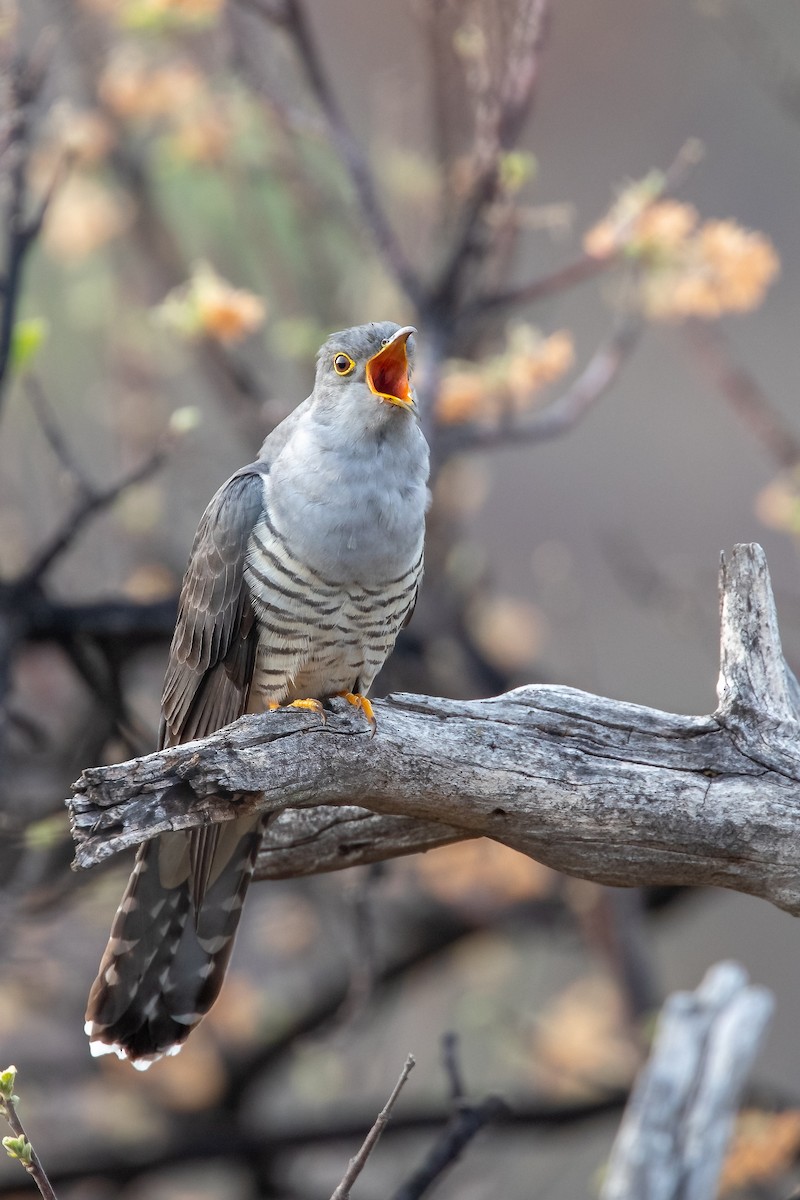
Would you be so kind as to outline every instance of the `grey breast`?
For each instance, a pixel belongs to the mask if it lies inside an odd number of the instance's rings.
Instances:
[[[423,540],[421,528],[410,553],[392,575],[371,571],[365,563],[357,574],[335,569],[334,555],[325,572],[310,564],[297,546],[303,539],[284,532],[270,514],[268,502],[250,538],[245,574],[260,631],[251,701],[283,703],[308,696],[323,698],[342,691],[358,691],[365,695],[392,649],[398,633],[413,608],[423,567]],[[346,567],[346,556],[341,556],[341,566]]]

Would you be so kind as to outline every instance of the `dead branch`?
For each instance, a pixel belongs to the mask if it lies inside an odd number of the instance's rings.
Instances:
[[[382,857],[414,849],[409,820],[425,823],[416,848],[427,848],[436,834],[431,825],[457,830],[456,838],[488,836],[566,873],[612,885],[701,884],[723,886],[763,897],[792,913],[800,913],[800,848],[796,834],[800,784],[800,729],[780,645],[768,569],[760,546],[737,546],[722,573],[722,661],[718,709],[710,716],[686,717],[554,686],[527,686],[492,699],[466,702],[398,694],[376,704],[379,734],[373,740],[358,714],[342,712],[343,703],[323,722],[294,710],[244,718],[210,737],[117,765],[85,770],[70,802],[78,866],[89,867],[125,847],[165,831],[230,819],[243,811],[315,810],[284,816],[287,826],[297,820],[295,846],[310,871],[331,869],[330,813],[360,797],[362,808],[406,824],[383,824]],[[373,846],[342,857],[342,865],[375,859]],[[318,864],[315,832],[326,820],[328,841]]]
[[[342,1180],[332,1193],[331,1200],[348,1200],[352,1186],[362,1171],[368,1158],[378,1141],[391,1116],[392,1110],[407,1079],[415,1064],[415,1058],[409,1054],[392,1092],[356,1155],[350,1160],[347,1170]]]
[[[773,1010],[772,996],[766,989],[749,985],[747,974],[738,964],[727,962],[713,966],[695,992],[676,992],[666,1002],[658,1024],[652,1053],[632,1093],[611,1155],[601,1193],[602,1200],[633,1200],[656,1195],[664,1200],[707,1200],[717,1194],[717,1183],[739,1098]]]

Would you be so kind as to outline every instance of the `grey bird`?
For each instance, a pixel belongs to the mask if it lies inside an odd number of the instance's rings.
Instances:
[[[324,700],[342,694],[375,726],[367,692],[413,610],[422,574],[429,454],[417,417],[411,374],[414,329],[383,321],[332,334],[319,351],[313,393],[268,435],[255,462],[236,472],[216,493],[199,522],[183,584],[163,690],[160,747],[167,747],[206,736],[243,715],[291,704],[320,709]],[[114,1053],[142,1069],[164,1054],[176,1053],[219,994],[266,823],[262,815],[249,815],[224,824],[161,835],[141,845],[87,1004],[86,1025],[93,1054]]]

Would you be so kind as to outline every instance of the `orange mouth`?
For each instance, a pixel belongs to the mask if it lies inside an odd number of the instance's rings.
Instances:
[[[413,407],[414,399],[408,375],[407,340],[416,330],[409,326],[398,331],[387,345],[383,347],[366,363],[366,381],[372,393],[385,402],[403,407]]]

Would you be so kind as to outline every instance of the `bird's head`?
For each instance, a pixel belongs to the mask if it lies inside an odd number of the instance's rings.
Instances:
[[[370,425],[382,423],[392,412],[415,411],[415,395],[411,380],[414,355],[414,328],[410,326],[401,327],[391,322],[379,322],[351,328],[331,335],[319,351],[314,394],[318,403],[331,410],[348,411]]]

